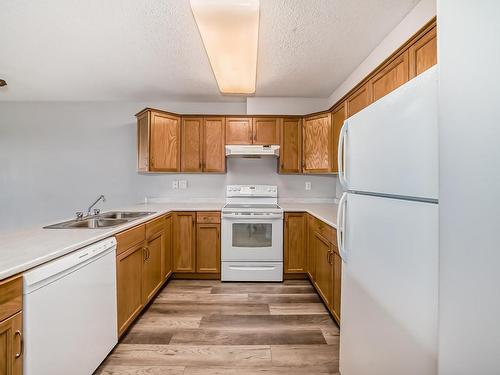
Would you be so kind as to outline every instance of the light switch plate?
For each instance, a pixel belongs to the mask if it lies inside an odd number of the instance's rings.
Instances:
[[[312,185],[311,182],[305,182],[305,190],[307,191],[311,190]]]
[[[187,189],[187,180],[179,180],[179,189]]]
[[[172,180],[172,189],[178,189],[179,187],[179,182],[178,180],[174,180],[173,182]]]

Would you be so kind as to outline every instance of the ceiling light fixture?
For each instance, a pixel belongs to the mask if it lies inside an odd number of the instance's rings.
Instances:
[[[191,7],[216,79],[219,89],[224,94],[255,94],[256,80],[259,15],[259,0],[190,0]]]

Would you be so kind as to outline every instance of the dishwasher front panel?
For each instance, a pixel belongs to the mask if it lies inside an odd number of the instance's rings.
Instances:
[[[25,342],[24,375],[91,375],[117,343],[116,267],[116,252],[114,247],[98,255],[93,259],[88,260],[84,265],[68,272],[61,277],[56,277],[42,287],[36,289],[24,296],[24,322]]]

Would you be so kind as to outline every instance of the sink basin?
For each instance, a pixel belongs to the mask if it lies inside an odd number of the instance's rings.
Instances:
[[[133,221],[145,216],[153,214],[154,212],[110,211],[112,212],[107,212],[94,216],[88,217],[81,219],[77,219],[55,224],[44,227],[44,229],[96,229],[113,227],[124,224],[128,222]]]
[[[155,213],[153,212],[148,212],[116,211],[112,211],[110,212],[106,212],[99,215],[99,217],[103,218],[116,219],[135,219],[149,215]]]

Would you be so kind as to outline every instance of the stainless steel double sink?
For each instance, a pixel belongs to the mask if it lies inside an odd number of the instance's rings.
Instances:
[[[87,217],[67,221],[43,227],[46,229],[96,229],[109,228],[124,224],[155,213],[156,212],[145,212],[123,211],[110,211]]]

